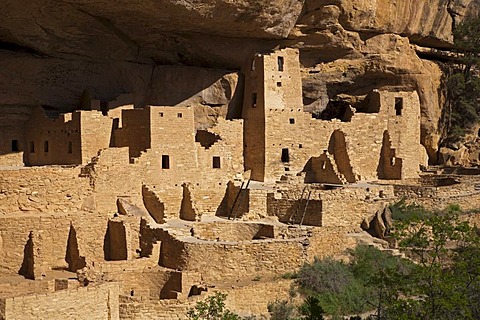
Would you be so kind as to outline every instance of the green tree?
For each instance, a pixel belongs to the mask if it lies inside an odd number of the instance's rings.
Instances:
[[[276,300],[276,301],[268,304],[268,311],[270,315],[270,319],[273,320],[289,320],[298,319],[298,314],[297,314],[295,305],[286,300]]]
[[[227,295],[216,291],[215,295],[209,297],[204,301],[198,301],[194,309],[190,309],[187,314],[189,319],[198,320],[240,320],[241,318],[237,315],[233,313],[225,307],[225,302]]]
[[[480,257],[476,253],[480,252],[480,240],[477,231],[466,222],[462,222],[459,218],[460,210],[458,206],[451,206],[445,210],[432,215],[425,219],[396,223],[396,234],[400,246],[408,250],[414,255],[417,266],[410,275],[411,279],[415,285],[404,292],[403,298],[395,304],[391,304],[389,311],[391,319],[478,319],[478,312],[480,304],[478,297],[478,290],[480,283]],[[409,314],[401,314],[406,308],[410,309]]]
[[[304,303],[300,306],[299,310],[302,315],[304,316],[303,319],[308,320],[323,320],[323,315],[325,312],[320,304],[320,303],[319,299],[313,296],[310,296],[305,299]]]
[[[447,144],[461,139],[473,124],[477,123],[480,119],[480,81],[478,75],[478,67],[480,64],[480,17],[475,17],[466,20],[454,28],[454,49],[458,54],[458,64],[451,65],[447,70],[447,78],[446,82],[447,92],[447,99],[443,117],[443,124],[445,131],[446,137],[443,144]]]

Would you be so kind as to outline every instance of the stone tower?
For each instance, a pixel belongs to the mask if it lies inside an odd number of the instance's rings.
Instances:
[[[268,162],[269,157],[267,145],[275,142],[269,139],[270,130],[279,130],[267,125],[271,108],[279,109],[296,108],[302,108],[302,92],[298,50],[288,48],[265,54],[256,54],[245,68],[245,92],[243,108],[244,128],[244,158],[246,170],[252,170],[251,179],[259,181],[265,181],[266,177],[265,167]]]

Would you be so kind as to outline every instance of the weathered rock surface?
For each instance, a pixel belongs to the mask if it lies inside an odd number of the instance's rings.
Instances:
[[[393,225],[392,213],[389,207],[387,206],[382,209],[377,211],[373,216],[368,219],[364,219],[361,225],[361,227],[363,230],[368,232],[371,236],[384,240],[386,239],[386,236],[388,236]]]
[[[109,100],[122,93],[134,92],[134,104],[172,104],[182,103],[194,105],[199,127],[211,126],[219,116],[238,116],[242,101],[239,86],[242,82],[237,73],[252,53],[286,45],[300,48],[304,87],[304,102],[310,111],[321,110],[332,99],[345,95],[364,95],[373,88],[399,86],[405,89],[417,89],[422,103],[422,142],[431,158],[435,158],[439,139],[439,121],[443,100],[440,88],[442,73],[434,62],[419,58],[410,44],[414,43],[425,47],[450,48],[452,41],[452,27],[466,16],[477,13],[480,6],[478,0],[272,0],[249,1],[215,0],[200,1],[184,0],[147,1],[39,0],[3,0],[0,7],[0,107],[8,105],[45,105],[57,110],[71,110],[79,104],[82,95],[87,89],[96,99]]]

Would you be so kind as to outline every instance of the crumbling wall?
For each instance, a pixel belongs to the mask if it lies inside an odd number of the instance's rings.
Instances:
[[[475,210],[479,208],[480,200],[480,190],[475,186],[476,182],[474,181],[469,182],[464,181],[461,183],[446,187],[438,187],[415,185],[394,185],[395,195],[396,200],[407,199],[408,202],[421,205],[430,210],[441,210],[452,204],[457,204],[464,210]]]
[[[323,152],[319,157],[312,157],[307,164],[306,169],[306,177],[305,182],[309,182],[337,184],[343,184],[347,182],[345,178],[339,171],[333,156],[327,152]]]
[[[397,156],[396,148],[392,148],[392,145],[389,132],[385,130],[383,137],[382,147],[378,164],[378,177],[381,179],[386,179],[393,180],[402,178],[403,163],[403,159]]]
[[[314,226],[322,226],[322,201],[312,199],[307,202],[308,190],[301,200],[300,198],[300,194],[296,194],[294,198],[276,198],[273,193],[268,193],[267,198],[268,207],[267,211],[270,215],[278,217],[281,222],[307,225]]]
[[[0,253],[0,273],[7,274],[17,274],[23,262],[25,246],[29,238],[30,231],[34,233],[34,244],[35,252],[34,267],[38,270],[49,270],[53,268],[69,268],[65,259],[67,251],[70,226],[73,225],[76,230],[78,249],[87,260],[103,260],[103,240],[107,226],[107,218],[97,214],[76,212],[71,214],[20,214],[0,216],[0,234],[2,234],[3,244]]]
[[[183,195],[181,203],[180,213],[179,216],[181,220],[195,221],[197,217],[198,212],[196,209],[195,201],[190,190],[190,184],[184,184],[182,185],[183,189]]]
[[[225,302],[225,307],[242,316],[254,315],[259,316],[269,316],[267,307],[269,303],[279,300],[284,300],[288,299],[288,292],[291,285],[291,280],[278,280],[274,282],[251,282],[243,286],[238,286],[217,288],[216,291],[227,294],[227,298]],[[130,297],[120,297],[120,315],[121,319],[129,320],[148,319],[169,320],[173,319],[188,320],[187,311],[193,308],[197,302],[205,299],[214,292],[209,292],[205,295],[190,297],[187,301],[169,300],[158,300],[156,301],[140,300]]]
[[[223,182],[233,178],[236,173],[240,173],[244,171],[243,162],[243,136],[241,133],[243,129],[243,120],[226,120],[220,117],[217,124],[212,128],[208,130],[219,137],[218,141],[208,148],[203,147],[197,143],[199,174],[203,176],[205,180],[213,182]]]
[[[150,113],[148,109],[133,109],[131,110],[122,110],[122,115],[121,119],[122,123],[122,127],[118,130],[114,130],[115,142],[115,147],[129,147],[129,157],[140,157],[141,152],[151,147]]]
[[[301,92],[298,62],[298,50],[280,50],[271,54],[255,56],[250,69],[246,70],[246,86],[243,116],[245,120],[244,132],[245,150],[245,169],[252,169],[252,179],[263,181],[277,180],[283,175],[302,171],[310,158],[317,156],[327,150],[332,154],[338,171],[350,182],[360,179],[376,179],[377,173],[372,163],[377,163],[382,143],[382,135],[385,130],[393,131],[392,146],[398,150],[398,156],[407,162],[402,167],[402,178],[417,177],[419,169],[418,165],[424,157],[420,152],[420,103],[416,91],[404,92],[374,91],[371,100],[380,108],[370,108],[374,113],[353,113],[345,122],[337,119],[326,120],[312,119],[312,114],[304,112],[301,100]]]
[[[25,140],[25,124],[30,116],[31,108],[16,106],[2,106],[2,112],[0,115],[0,166],[24,166],[24,154],[27,150],[27,144]]]
[[[69,211],[80,210],[85,199],[92,193],[92,189],[89,183],[89,179],[79,177],[80,172],[80,168],[50,167],[46,168],[42,167],[28,168],[5,170],[0,170],[0,212],[34,211],[39,212],[65,212]]]
[[[43,109],[39,107],[33,110],[30,118],[25,127],[25,152],[27,165],[43,165],[66,164],[82,164],[81,127],[81,113],[77,112],[61,115],[56,119],[51,119],[47,118]]]
[[[161,291],[167,282],[172,271],[158,266],[158,263],[146,258],[133,260],[121,261],[95,262],[94,271],[101,276],[104,281],[118,283],[121,294],[137,298],[150,299],[159,299]]]
[[[104,257],[106,261],[126,260],[128,259],[127,238],[127,232],[126,227],[122,221],[116,220],[108,220],[108,227],[104,239]]]
[[[392,188],[387,186],[382,186],[376,187],[372,186],[367,188],[345,188],[326,191],[319,193],[319,198],[322,202],[322,226],[329,227],[349,227],[351,231],[358,230],[363,219],[372,215],[379,209],[383,207],[389,200],[385,198],[391,198],[393,194]]]
[[[312,189],[309,203],[305,217],[304,224],[308,225],[332,227],[349,227],[351,231],[358,229],[363,219],[373,214],[382,206],[393,198],[393,187],[389,186],[373,185],[366,187],[353,187],[339,188],[330,190]],[[270,193],[268,196],[268,212],[273,215],[277,215],[281,221],[286,222],[290,220],[291,215],[297,212],[295,220],[298,222],[303,214],[309,190],[304,191],[299,187],[290,187],[292,188],[281,189],[275,194]],[[298,202],[303,192],[302,201]]]
[[[97,320],[110,319],[112,320],[119,319],[119,305],[118,294],[119,296],[118,284],[114,283],[103,283],[75,289],[63,290],[42,294],[2,299],[2,303],[4,306],[4,320],[24,319],[26,320],[33,319],[87,319]]]
[[[92,157],[96,156],[99,151],[110,146],[112,131],[112,119],[109,117],[104,115],[100,112],[92,111],[76,111],[80,113],[80,123],[81,145],[81,152],[82,156],[81,163],[85,164],[91,161]]]
[[[91,164],[87,166],[83,169],[83,176],[90,179],[90,183],[94,191],[97,205],[97,211],[104,213],[113,213],[117,211],[117,207],[116,203],[118,196],[127,199],[133,204],[143,208],[143,203],[141,195],[142,181],[144,178],[142,171],[137,171],[135,166],[129,163],[128,148],[109,148],[101,151]]]

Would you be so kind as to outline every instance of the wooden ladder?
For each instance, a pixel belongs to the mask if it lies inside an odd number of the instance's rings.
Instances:
[[[305,186],[302,191],[300,198],[297,200],[297,204],[295,212],[291,215],[289,220],[289,224],[294,224],[295,222],[295,218],[298,214],[300,208],[301,202],[303,198],[307,188],[307,186]]]
[[[237,208],[240,209],[241,204],[244,197],[247,192],[246,190],[250,187],[249,186],[251,180],[249,179],[246,184],[243,181],[238,192],[235,198],[234,202],[232,206],[229,214],[228,217],[229,221],[231,218],[233,213],[235,212],[233,219],[234,221],[237,217],[238,209],[236,213],[235,210],[235,208],[237,204]],[[245,185],[245,189],[244,187]]]
[[[309,190],[305,205],[304,210],[301,221],[300,222],[300,226],[302,226],[307,210],[308,206],[311,196],[312,191],[310,190]]]

